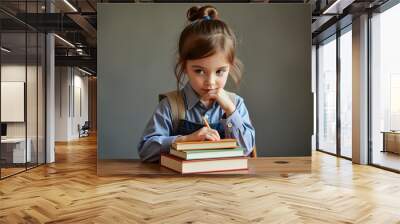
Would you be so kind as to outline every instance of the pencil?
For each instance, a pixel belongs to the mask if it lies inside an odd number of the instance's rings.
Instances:
[[[206,118],[204,117],[203,116],[203,120],[207,128],[210,128],[209,124]]]

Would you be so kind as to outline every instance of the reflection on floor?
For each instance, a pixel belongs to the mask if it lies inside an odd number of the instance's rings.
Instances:
[[[20,167],[16,168],[1,168],[1,177],[3,178],[17,173],[25,170],[25,167],[21,168]]]
[[[373,164],[374,164],[386,167],[400,171],[400,155],[395,153],[387,152],[375,151],[372,158],[373,160]]]
[[[28,170],[37,166],[37,164],[35,163],[27,163],[26,165],[24,164],[11,164],[13,163],[5,164],[3,162],[1,170],[1,178],[4,178],[18,173],[24,171],[28,169]]]
[[[352,158],[352,149],[347,147],[343,147],[342,149],[341,147],[341,155],[348,158]]]
[[[0,223],[386,223],[400,223],[400,200],[394,200],[400,197],[400,174],[394,173],[373,167],[354,164],[350,161],[319,152],[314,152],[312,158],[312,172],[307,174],[283,173],[260,177],[246,176],[218,178],[202,177],[129,177],[125,176],[103,177],[96,176],[96,137],[87,137],[74,142],[56,145],[56,163],[45,165],[0,181]]]

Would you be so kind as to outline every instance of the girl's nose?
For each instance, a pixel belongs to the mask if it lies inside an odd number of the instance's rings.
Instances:
[[[210,86],[214,86],[216,82],[216,78],[215,74],[211,74],[206,81],[206,83]]]

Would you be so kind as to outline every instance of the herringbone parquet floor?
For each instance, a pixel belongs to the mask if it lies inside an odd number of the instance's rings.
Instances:
[[[66,144],[58,144],[56,148],[56,163],[40,167],[7,179],[0,181],[0,223],[374,223],[400,223],[400,175],[368,166],[352,165],[350,161],[340,159],[321,153],[314,153],[312,173],[306,174],[273,174],[261,177],[212,177],[162,177],[158,178],[142,177],[138,178],[128,177],[96,177],[96,139],[92,137]]]

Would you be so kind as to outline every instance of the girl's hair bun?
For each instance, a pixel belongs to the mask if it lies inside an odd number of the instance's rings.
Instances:
[[[201,19],[206,16],[209,16],[211,20],[212,19],[218,19],[218,12],[216,8],[212,6],[208,5],[206,6],[201,6],[203,7],[195,6],[191,7],[187,12],[187,20],[191,22]]]

